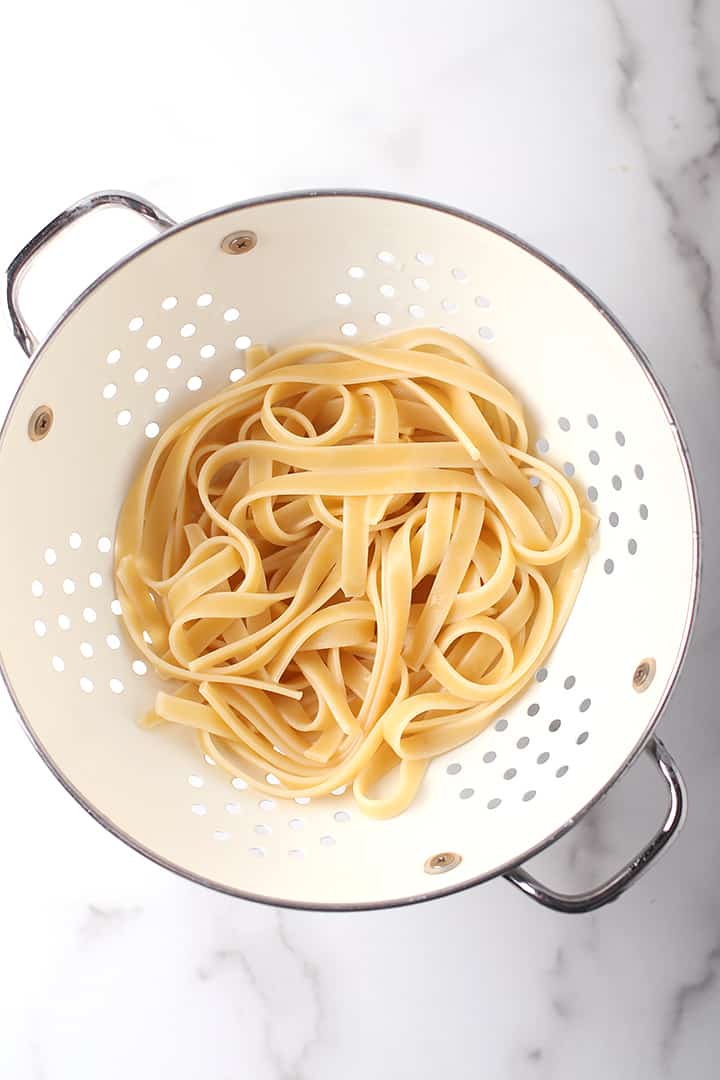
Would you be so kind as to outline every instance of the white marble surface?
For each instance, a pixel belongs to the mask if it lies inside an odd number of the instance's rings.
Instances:
[[[2,888],[0,892],[0,1075],[17,1080],[108,1080],[153,1076],[313,1080],[450,1076],[462,1080],[706,1078],[717,1075],[720,962],[717,681],[720,505],[718,489],[720,378],[720,9],[708,0],[604,0],[412,2],[218,4],[196,6],[127,3],[112,13],[93,4],[14,7],[0,44],[4,146],[0,232],[5,261],[57,210],[90,190],[111,185],[137,190],[180,217],[253,194],[314,185],[368,186],[416,193],[461,206],[504,224],[565,263],[605,299],[646,349],[672,397],[697,466],[707,547],[702,605],[692,652],[660,730],[683,768],[690,791],[690,819],[676,847],[620,902],[591,916],[567,918],[540,909],[502,881],[418,908],[368,914],[327,916],[260,908],[205,891],[151,865],[101,830],[54,782],[21,732],[5,695],[0,701]],[[547,879],[579,888],[615,868],[650,831],[661,811],[659,784],[640,762],[595,813],[538,863]],[[63,263],[53,282],[27,298],[36,321],[53,314],[81,287],[88,266]],[[23,356],[4,329],[0,391],[6,403],[23,371]],[[48,255],[47,274],[61,266]]]

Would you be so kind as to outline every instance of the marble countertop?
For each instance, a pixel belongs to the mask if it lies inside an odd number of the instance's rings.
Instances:
[[[14,8],[0,66],[6,151],[15,168],[4,170],[0,231],[5,262],[59,209],[95,188],[114,186],[137,190],[179,218],[254,194],[302,187],[343,185],[404,191],[460,206],[504,225],[567,265],[605,300],[645,349],[671,396],[696,465],[705,529],[705,569],[700,615],[686,669],[659,729],[687,777],[690,807],[687,825],[671,851],[619,902],[588,917],[567,917],[541,909],[502,880],[413,909],[349,915],[280,912],[211,893],[158,869],[99,828],[62,790],[29,746],[4,691],[0,696],[3,886],[0,896],[0,1075],[17,1080],[113,1080],[156,1077],[271,1080],[474,1078],[583,1080],[712,1077],[720,1049],[720,863],[717,836],[720,729],[716,719],[719,613],[720,307],[720,9],[706,0],[600,0],[428,2],[222,4],[212,0],[200,9],[129,3],[106,24],[89,3],[75,3],[71,33],[65,6],[45,10],[41,28],[33,8]],[[597,881],[624,862],[660,819],[662,794],[650,767],[640,761],[592,814],[535,864],[546,880],[578,889]],[[89,275],[85,264],[58,272],[51,305],[28,286],[28,305],[35,323],[49,323]],[[23,356],[4,327],[0,397],[6,405],[23,371]]]

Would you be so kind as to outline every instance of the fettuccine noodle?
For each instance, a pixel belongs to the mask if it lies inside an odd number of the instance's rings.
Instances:
[[[116,544],[116,587],[127,632],[157,673],[175,684],[159,694],[145,725],[180,724],[196,730],[202,751],[230,774],[275,797],[320,797],[349,784],[362,811],[379,819],[399,814],[413,801],[430,760],[479,734],[540,668],[566,622],[585,571],[592,520],[563,473],[530,454],[523,410],[517,398],[490,374],[481,356],[458,337],[433,329],[417,329],[363,345],[314,342],[271,352],[255,345],[247,351],[247,376],[181,417],[165,431],[133,484],[120,516]]]

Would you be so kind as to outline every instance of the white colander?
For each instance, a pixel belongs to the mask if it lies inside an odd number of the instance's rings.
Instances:
[[[63,213],[27,245],[8,270],[8,303],[17,338],[33,360],[5,422],[0,443],[0,481],[5,519],[0,535],[0,651],[3,673],[24,724],[45,762],[92,816],[142,853],[189,878],[239,896],[288,905],[334,909],[386,906],[435,897],[502,874],[540,902],[567,911],[588,910],[617,896],[670,839],[683,819],[683,788],[672,760],[651,733],[677,677],[691,629],[699,578],[698,516],[688,457],[669,406],[642,354],[603,306],[560,267],[495,226],[445,207],[391,195],[331,190],[290,194],[231,206],[180,225],[137,197],[114,191],[93,195]],[[546,667],[488,731],[434,762],[411,810],[388,822],[365,819],[345,792],[311,802],[264,799],[202,757],[188,732],[145,732],[136,725],[160,685],[123,635],[111,575],[115,520],[130,480],[159,431],[190,406],[238,377],[250,340],[276,347],[302,340],[375,335],[418,324],[443,326],[479,347],[500,379],[527,404],[533,441],[585,491],[600,519],[594,549],[576,607]],[[518,866],[573,824],[647,744],[658,763],[671,794],[667,819],[642,853],[604,886],[579,896],[565,896],[541,885]],[[22,272],[43,244],[75,219],[103,205],[135,209],[162,233],[104,274],[72,306],[39,347],[16,305]]]

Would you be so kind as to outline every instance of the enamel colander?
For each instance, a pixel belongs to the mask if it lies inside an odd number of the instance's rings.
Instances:
[[[0,534],[0,659],[8,688],[35,747],[62,783],[97,820],[149,858],[189,878],[238,896],[298,907],[349,909],[395,905],[442,895],[502,874],[541,903],[567,911],[588,910],[617,896],[671,838],[683,819],[683,787],[672,760],[652,733],[681,667],[695,609],[699,572],[698,514],[687,453],[669,406],[643,355],[601,303],[560,267],[500,228],[446,207],[392,195],[350,191],[314,191],[258,199],[212,212],[180,225],[135,195],[104,191],[79,202],[44,228],[14,260],[8,272],[8,302],[14,330],[31,363],[6,419],[0,442],[0,480],[5,519]],[[501,380],[525,403],[536,449],[565,471],[594,507],[599,523],[586,578],[563,636],[536,678],[489,729],[468,744],[434,761],[411,809],[389,822],[366,819],[344,790],[314,801],[264,798],[204,758],[187,731],[143,731],[135,722],[149,707],[160,684],[124,635],[113,589],[112,554],[115,522],[131,478],[161,430],[191,406],[242,375],[245,350],[252,341],[276,346],[311,339],[367,338],[413,325],[443,326],[479,348]],[[644,746],[652,753],[669,791],[668,815],[645,849],[603,886],[578,896],[565,896],[533,879],[520,865],[570,827],[607,789]],[[79,217],[106,205],[137,211],[160,233],[104,274],[74,302],[40,345],[17,307],[22,273],[45,243]]]

